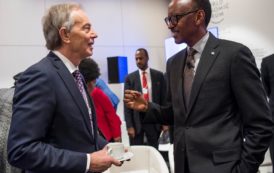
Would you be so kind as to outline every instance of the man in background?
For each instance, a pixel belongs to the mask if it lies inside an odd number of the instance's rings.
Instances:
[[[145,100],[140,92],[129,90],[126,91],[124,101],[127,106],[136,110],[147,112],[144,121],[153,121],[174,124],[174,147],[175,173],[257,173],[259,166],[263,162],[265,153],[271,140],[273,124],[271,114],[260,78],[260,73],[256,66],[255,59],[249,49],[242,44],[226,40],[216,38],[206,30],[211,17],[211,5],[209,0],[172,0],[168,7],[168,15],[165,19],[166,24],[172,33],[176,44],[186,43],[187,47],[170,58],[167,63],[166,75],[167,79],[167,96],[166,105],[162,106]]]
[[[53,6],[48,10],[43,19],[43,30],[46,41],[46,46],[50,51],[48,55],[40,61],[27,69],[21,76],[16,86],[13,102],[13,113],[8,141],[8,157],[9,163],[24,170],[28,173],[44,172],[45,173],[59,173],[72,172],[76,173],[95,172],[102,172],[109,168],[112,164],[121,165],[121,162],[108,155],[106,144],[108,142],[98,135],[94,106],[89,96],[78,68],[78,66],[83,59],[92,55],[94,41],[97,35],[93,29],[88,17],[81,7],[77,4],[58,4]]]
[[[162,105],[164,103],[165,89],[165,85],[164,76],[162,72],[152,69],[148,67],[149,56],[147,50],[143,48],[136,49],[135,56],[136,64],[139,69],[131,73],[126,77],[124,86],[124,90],[136,90],[140,92],[144,95],[145,99]],[[158,148],[158,140],[161,130],[161,126],[158,124],[147,124],[142,122],[142,116],[140,116],[140,112],[129,108],[128,109],[125,105],[124,109],[124,113],[127,129],[128,134],[130,139],[130,145],[145,145],[145,137],[148,145]]]
[[[274,119],[274,54],[273,54],[263,58],[261,65],[261,71],[262,81],[268,97],[269,99],[269,103],[272,114],[272,119]],[[272,162],[273,164],[274,158],[274,138],[273,136],[271,141],[270,148],[270,154]],[[274,126],[272,126],[272,131],[274,134]],[[272,163],[272,169],[274,173],[274,167]]]

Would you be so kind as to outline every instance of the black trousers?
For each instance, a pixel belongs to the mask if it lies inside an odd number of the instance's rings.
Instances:
[[[154,125],[147,124],[143,124],[145,125],[142,125],[142,129],[141,129],[140,133],[137,134],[136,133],[134,138],[130,138],[130,145],[147,145],[152,146],[157,149],[158,149],[158,140],[160,135],[160,131],[157,130]],[[146,136],[147,141],[145,143],[144,139],[145,134],[146,135]]]

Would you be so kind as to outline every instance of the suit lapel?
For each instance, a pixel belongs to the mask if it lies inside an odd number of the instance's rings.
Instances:
[[[152,91],[151,96],[153,103],[155,101],[153,96],[157,94],[154,89],[155,89],[159,86],[156,85],[158,81],[156,75],[152,69],[150,69],[151,81],[151,93]]]
[[[180,51],[176,56],[173,63],[172,63],[171,67],[173,68],[170,70],[174,72],[170,75],[171,83],[174,83],[174,88],[176,88],[177,92],[175,92],[178,98],[179,98],[179,102],[181,105],[184,116],[186,111],[186,110],[184,98],[183,81],[183,72],[185,64],[186,54],[186,49]]]
[[[85,102],[76,84],[72,75],[68,70],[60,59],[60,58],[55,55],[54,53],[50,52],[49,55],[50,58],[49,59],[53,64],[56,68],[56,70],[58,74],[64,83],[66,87],[71,95],[73,99],[72,99],[75,103],[80,111],[82,115],[87,128],[90,133],[91,137],[92,135],[92,131],[90,123],[88,110]]]
[[[135,88],[136,87],[135,89],[138,91],[142,92],[142,87],[140,77],[140,75],[138,69],[135,73],[135,78],[136,84]]]
[[[139,70],[138,70],[134,72],[133,71],[133,75],[132,78],[134,82],[133,87],[133,89],[138,91],[142,93],[142,88],[140,78]],[[135,111],[134,110],[133,118],[134,116],[133,120],[136,127],[140,127],[141,121],[139,114],[141,112]]]
[[[203,82],[212,66],[217,57],[219,53],[219,50],[217,49],[218,43],[218,39],[217,39],[212,35],[210,34],[208,41],[206,44],[206,45],[201,56],[199,64],[196,71],[195,77],[193,83],[192,89],[190,97],[189,108],[187,115],[190,113],[196,100]]]

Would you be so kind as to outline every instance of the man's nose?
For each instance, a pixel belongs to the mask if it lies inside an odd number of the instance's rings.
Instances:
[[[170,24],[169,22],[168,29],[172,30],[175,26],[175,24],[174,26],[171,22]]]
[[[99,37],[98,36],[94,29],[92,28],[91,27],[90,37],[95,38]]]

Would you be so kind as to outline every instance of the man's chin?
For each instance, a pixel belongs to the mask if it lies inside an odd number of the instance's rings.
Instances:
[[[87,50],[87,54],[88,56],[86,57],[91,56],[93,55],[93,50],[89,50],[88,52]]]
[[[174,41],[176,44],[180,44],[184,42],[184,41],[178,38],[175,38],[174,36]]]
[[[172,37],[174,38],[174,42],[177,44],[178,44],[182,43],[182,39],[181,41],[180,38],[176,37]]]

